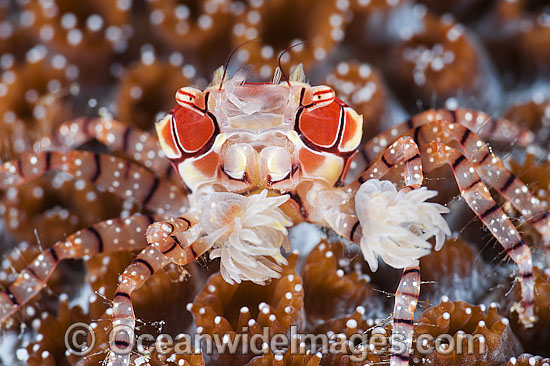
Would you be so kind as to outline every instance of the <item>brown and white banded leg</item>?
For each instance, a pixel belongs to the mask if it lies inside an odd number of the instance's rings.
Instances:
[[[179,213],[187,204],[186,194],[182,189],[169,181],[160,178],[148,170],[126,159],[99,153],[84,151],[73,150],[68,152],[50,151],[23,154],[18,160],[6,162],[0,166],[0,189],[5,189],[11,186],[23,183],[53,170],[67,173],[72,176],[95,184],[98,188],[107,190],[125,199],[130,199],[139,203],[144,207],[160,214],[167,213]]]
[[[414,330],[414,314],[418,301],[420,290],[420,268],[417,266],[404,269],[395,297],[393,317],[392,350],[390,360],[390,366],[405,366],[409,365],[409,355],[411,350]]]
[[[448,163],[452,169],[461,194],[465,201],[503,247],[507,254],[519,267],[522,298],[521,308],[518,309],[521,322],[527,327],[531,326],[535,320],[534,309],[534,282],[532,268],[531,252],[508,217],[500,208],[490,195],[489,191],[477,173],[473,165],[461,152],[442,143],[434,142],[428,145],[426,152],[429,155],[425,167],[427,171]]]
[[[102,253],[138,250],[143,248],[147,245],[145,234],[147,227],[156,220],[164,218],[159,216],[135,215],[124,219],[117,219],[107,220],[93,225],[68,236],[65,240],[58,242],[38,255],[25,270],[20,273],[14,282],[3,291],[0,291],[0,324],[16,312],[43,289],[60,261],[69,258],[80,258]]]
[[[147,229],[147,240],[149,244],[126,269],[123,273],[113,301],[113,332],[110,340],[111,346],[109,357],[109,364],[116,366],[127,366],[129,362],[131,349],[133,345],[136,321],[131,298],[132,292],[140,288],[156,271],[161,269],[171,262],[181,265],[188,264],[207,251],[211,245],[200,237],[199,231],[194,218],[188,215],[153,224]]]
[[[153,134],[112,119],[94,118],[79,118],[63,123],[57,128],[52,137],[44,137],[40,143],[41,149],[74,148],[94,138],[113,150],[132,159],[150,169],[161,178],[172,180],[181,185],[181,181],[160,147],[157,136]]]
[[[453,111],[445,109],[433,110],[429,110],[413,116],[405,122],[395,126],[381,133],[369,141],[360,148],[363,157],[368,162],[373,160],[383,149],[405,133],[422,125],[441,120],[464,126],[477,133],[485,139],[497,142],[512,143],[516,142],[521,146],[527,146],[534,140],[534,136],[532,132],[526,129],[522,129],[515,123],[505,119],[495,119],[482,112],[469,109],[459,109]]]
[[[420,272],[418,267],[405,268],[396,293],[394,308],[393,325],[393,331],[394,347],[392,351],[390,362],[392,366],[408,365],[409,354],[412,344],[414,316],[420,288]],[[400,138],[388,147],[370,167],[355,181],[343,189],[352,189],[356,191],[360,185],[369,179],[379,179],[383,177],[397,164],[404,162],[404,173],[403,177],[405,186],[402,190],[410,190],[420,188],[423,180],[422,163],[418,147],[411,137],[406,136]],[[359,245],[362,237],[362,227],[356,215],[342,213],[338,215],[330,215],[330,217],[337,218],[331,225],[336,232]]]
[[[443,121],[437,121],[420,126],[408,132],[415,136],[415,141],[421,145],[425,145],[435,141],[447,144],[453,141],[459,144],[465,156],[472,162],[475,169],[483,181],[495,189],[506,199],[532,224],[534,228],[541,236],[544,244],[547,257],[547,262],[550,266],[550,216],[547,210],[541,205],[540,200],[531,193],[527,186],[505,167],[502,161],[480,137],[467,128],[456,124]]]
[[[547,259],[547,265],[550,265],[550,214],[542,205],[539,199],[535,197],[524,183],[505,167],[501,159],[492,152],[491,148],[474,133],[462,126],[444,122],[439,122],[428,125],[422,126],[422,132],[418,134],[420,138],[427,138],[428,141],[433,136],[424,136],[428,134],[439,136],[441,142],[455,141],[459,143],[466,157],[471,161],[482,180],[495,189],[519,211],[542,237]],[[437,127],[438,131],[434,132]]]

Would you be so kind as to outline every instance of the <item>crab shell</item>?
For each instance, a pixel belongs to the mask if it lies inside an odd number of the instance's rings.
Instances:
[[[330,186],[341,185],[362,136],[362,117],[338,98],[329,86],[311,86],[305,82],[281,83],[247,83],[237,76],[223,84],[223,88],[218,85],[212,86],[203,91],[188,87],[181,88],[176,95],[178,106],[157,123],[156,127],[162,149],[176,167],[181,177],[190,190],[194,191],[206,184],[220,184],[228,191],[242,193],[264,188],[285,192],[294,190],[301,181],[320,181]]]

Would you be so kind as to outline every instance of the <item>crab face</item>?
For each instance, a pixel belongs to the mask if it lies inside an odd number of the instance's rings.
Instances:
[[[245,192],[265,188],[282,191],[293,190],[303,180],[316,180],[332,186],[339,184],[346,174],[349,162],[361,139],[362,133],[362,117],[335,96],[334,90],[326,86],[311,86],[302,82],[273,84],[269,83],[257,84],[245,83],[243,78],[238,75],[225,83],[223,88],[214,86],[202,91],[192,88],[181,88],[176,94],[177,106],[156,125],[160,143],[167,157],[173,162],[186,185],[193,191],[205,184],[219,184],[233,192]]]

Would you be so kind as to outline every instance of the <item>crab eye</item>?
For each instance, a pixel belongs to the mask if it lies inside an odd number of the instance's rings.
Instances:
[[[335,100],[335,93],[333,89],[329,87],[325,86],[319,86],[312,88],[312,100],[313,108],[328,105]]]
[[[192,107],[195,103],[198,98],[201,94],[201,93],[202,92],[197,89],[189,87],[181,87],[176,93],[175,97],[176,101],[180,106],[185,107]]]
[[[157,133],[162,147],[168,158],[173,159],[184,158],[194,155],[200,154],[214,141],[215,137],[219,131],[215,116],[206,110],[201,108],[205,101],[200,91],[192,88],[183,88],[177,91],[176,96],[179,106],[175,108],[162,120],[156,124]]]

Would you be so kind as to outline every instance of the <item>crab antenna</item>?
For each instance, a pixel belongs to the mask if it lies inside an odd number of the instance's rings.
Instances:
[[[225,79],[227,73],[227,69],[229,65],[229,63],[231,59],[236,52],[238,50],[249,43],[259,41],[258,39],[253,39],[242,43],[237,46],[232,50],[227,59],[225,65],[223,69],[223,73],[219,88],[219,92],[220,91],[222,90],[223,82]]]
[[[299,42],[294,44],[288,47],[279,54],[278,59],[278,66],[281,72],[281,73],[288,85],[289,86],[291,86],[290,82],[285,73],[283,69],[281,64],[281,60],[282,56],[293,48],[303,44],[305,43],[302,41]]]

